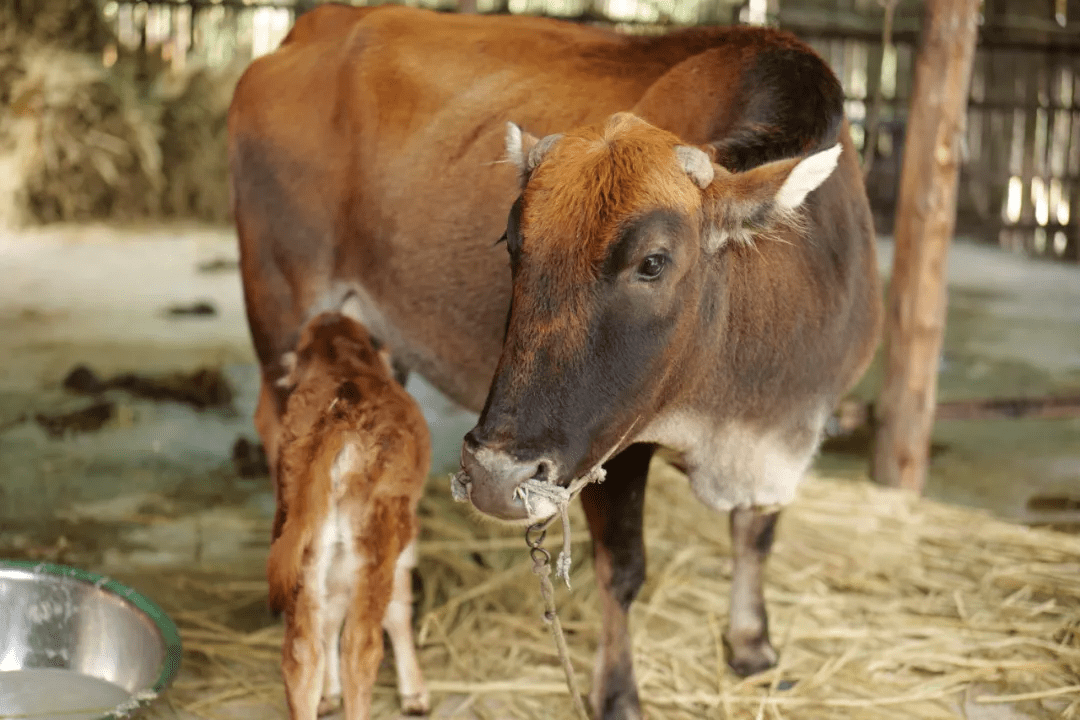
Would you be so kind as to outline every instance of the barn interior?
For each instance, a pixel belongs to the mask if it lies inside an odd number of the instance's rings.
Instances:
[[[265,563],[275,502],[252,418],[259,382],[244,312],[228,199],[224,117],[236,80],[250,60],[274,49],[309,0],[0,0],[0,426],[0,558],[65,564],[116,578],[159,603],[179,626],[184,662],[172,686],[143,712],[150,718],[288,718],[279,671],[281,621],[266,609]],[[719,634],[726,619],[731,566],[726,522],[697,503],[679,472],[654,460],[646,509],[649,578],[633,612],[634,650],[642,701],[654,718],[1080,718],[1080,76],[1080,3],[1070,0],[983,0],[969,97],[955,223],[948,261],[948,306],[929,473],[921,496],[872,482],[873,414],[885,370],[880,354],[835,421],[799,498],[781,522],[765,589],[782,663],[745,680],[726,672]],[[437,718],[571,718],[571,706],[521,532],[483,522],[449,497],[462,437],[475,420],[414,375],[407,388],[420,401],[433,434],[434,461],[421,511],[420,563],[414,582],[416,632]],[[881,277],[891,277],[896,206],[924,3],[905,0],[437,0],[410,4],[457,12],[539,14],[645,33],[696,24],[755,23],[791,30],[812,45],[841,78],[877,224]],[[579,681],[588,687],[600,613],[584,517],[573,509],[574,584],[556,595]],[[375,718],[398,716],[389,652],[376,689]]]

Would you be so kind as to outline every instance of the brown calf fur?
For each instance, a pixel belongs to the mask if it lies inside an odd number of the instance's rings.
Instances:
[[[428,701],[415,652],[411,627],[411,569],[415,566],[416,508],[430,464],[430,442],[427,426],[416,402],[392,379],[388,363],[375,351],[362,325],[339,313],[322,313],[304,328],[294,356],[287,356],[291,370],[282,380],[290,389],[278,452],[277,509],[267,570],[271,608],[285,613],[282,669],[291,716],[297,720],[311,720],[343,703],[346,720],[369,718],[371,695],[383,651],[382,632],[385,627],[394,648],[402,708],[409,713],[426,713]]]
[[[248,320],[263,376],[256,425],[273,459],[286,398],[279,361],[310,316],[351,303],[372,334],[393,349],[395,366],[417,371],[449,397],[482,415],[462,446],[466,492],[477,509],[504,519],[526,519],[517,490],[526,479],[565,483],[602,460],[608,477],[581,495],[594,545],[603,626],[591,696],[597,718],[640,718],[628,623],[630,606],[646,575],[642,515],[649,460],[661,448],[686,472],[699,499],[731,515],[734,561],[727,662],[738,674],[751,674],[775,664],[760,585],[779,506],[790,499],[812,456],[832,404],[862,373],[874,352],[881,311],[871,215],[843,111],[843,89],[825,62],[794,36],[761,27],[706,27],[641,38],[549,19],[433,13],[404,7],[350,8],[324,6],[302,16],[279,50],[254,62],[238,84],[229,116],[229,156]]]

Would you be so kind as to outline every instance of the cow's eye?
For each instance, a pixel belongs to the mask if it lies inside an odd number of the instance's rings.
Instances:
[[[644,280],[654,280],[661,275],[667,263],[667,256],[657,253],[646,256],[642,261],[638,268],[638,277]]]

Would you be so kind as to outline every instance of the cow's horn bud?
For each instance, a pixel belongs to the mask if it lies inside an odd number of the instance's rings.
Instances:
[[[714,172],[711,160],[707,154],[699,148],[679,145],[675,147],[676,154],[682,168],[699,188],[704,189],[710,185],[714,178]]]

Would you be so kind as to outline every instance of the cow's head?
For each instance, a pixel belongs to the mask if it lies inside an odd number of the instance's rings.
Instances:
[[[503,351],[479,423],[466,435],[461,458],[471,501],[478,510],[501,519],[526,519],[527,513],[515,490],[530,477],[565,485],[628,444],[678,387],[682,387],[701,328],[716,323],[723,312],[715,285],[724,248],[753,242],[756,237],[798,222],[798,210],[808,193],[824,181],[836,166],[840,146],[806,157],[778,161],[736,174],[714,164],[709,154],[627,113],[620,113],[601,125],[537,140],[510,124],[506,150],[521,172],[523,191],[510,213],[506,236],[513,278],[512,301]]]

